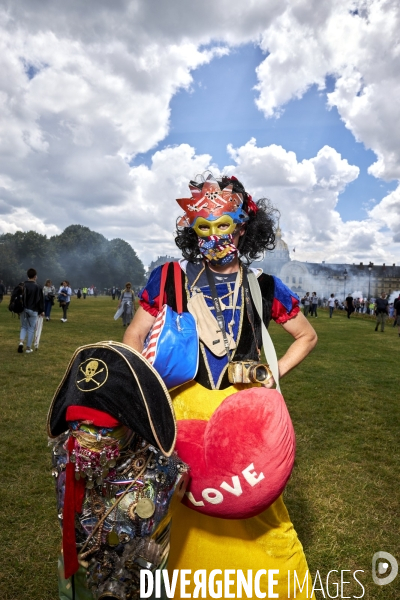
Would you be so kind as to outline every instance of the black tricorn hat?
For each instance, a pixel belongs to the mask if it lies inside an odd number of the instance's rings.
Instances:
[[[49,437],[56,437],[68,429],[66,418],[66,409],[73,405],[93,408],[107,413],[134,431],[147,441],[155,446],[168,456],[173,452],[176,436],[176,422],[171,400],[167,388],[157,372],[142,355],[130,347],[121,343],[110,341],[106,341],[80,347],[75,351],[62,380],[56,391],[50,406],[47,423]]]

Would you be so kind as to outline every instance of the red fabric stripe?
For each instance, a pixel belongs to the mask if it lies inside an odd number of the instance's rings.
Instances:
[[[66,478],[63,517],[63,546],[64,568],[64,576],[66,580],[78,570],[79,566],[76,549],[75,524],[75,484],[74,465],[69,461],[66,466]],[[74,447],[74,438],[71,436],[68,441],[68,452],[71,453]]]
[[[82,406],[72,405],[67,408],[66,415],[66,421],[84,420],[91,421],[95,426],[106,427],[116,427],[122,424],[109,414],[99,410],[87,407]]]
[[[82,512],[82,505],[85,493],[86,484],[84,479],[81,478],[81,479],[77,481],[75,479],[75,512],[80,513]]]
[[[277,324],[281,324],[295,317],[300,311],[300,309],[298,305],[298,301],[292,297],[292,308],[288,314],[286,309],[280,301],[276,298],[274,298],[272,308],[272,315],[271,313],[272,318]]]

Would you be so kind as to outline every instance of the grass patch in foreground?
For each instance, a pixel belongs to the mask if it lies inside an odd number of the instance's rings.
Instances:
[[[381,588],[372,583],[371,560],[376,551],[385,550],[400,559],[399,530],[400,461],[398,447],[400,413],[398,385],[398,361],[400,342],[396,329],[388,326],[384,333],[374,332],[374,321],[368,318],[348,318],[337,311],[330,320],[326,311],[320,310],[318,319],[310,319],[319,336],[319,343],[311,356],[282,382],[282,389],[292,417],[297,437],[297,455],[295,469],[285,492],[285,500],[296,529],[304,546],[312,575],[319,569],[324,583],[328,570],[362,569],[366,572],[359,577],[366,589],[364,597],[373,600],[400,598],[400,576],[391,584]],[[50,401],[74,350],[81,345],[106,339],[121,341],[123,333],[122,322],[112,320],[117,304],[108,297],[73,299],[66,324],[60,322],[61,310],[54,306],[52,320],[45,324],[39,351],[29,355],[17,353],[19,324],[7,310],[7,297],[0,307],[1,418],[0,477],[0,597],[4,600],[53,600],[57,598],[56,565],[60,541],[45,424]],[[273,323],[270,330],[280,356],[292,339]],[[361,587],[344,586],[344,596],[361,596]]]

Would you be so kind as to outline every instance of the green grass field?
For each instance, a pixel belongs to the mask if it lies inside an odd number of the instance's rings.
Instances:
[[[312,576],[319,569],[326,593],[325,579],[330,570],[365,570],[357,576],[366,588],[364,597],[373,600],[400,598],[400,574],[392,584],[380,587],[372,583],[371,564],[373,553],[383,550],[392,553],[400,563],[400,464],[399,441],[400,424],[399,361],[400,337],[389,321],[384,333],[374,331],[374,320],[367,316],[357,315],[349,320],[339,311],[330,320],[326,311],[320,310],[318,319],[310,319],[319,336],[319,343],[309,358],[282,382],[282,390],[291,413],[297,436],[296,466],[285,493],[285,500],[296,529],[304,546]],[[29,355],[17,353],[19,321],[10,315],[7,296],[0,306],[0,379],[1,399],[0,428],[0,599],[5,600],[53,600],[57,599],[56,566],[60,541],[45,424],[50,401],[74,350],[81,345],[102,340],[123,340],[122,322],[112,320],[117,304],[108,297],[73,299],[66,324],[60,323],[61,309],[54,307],[51,321],[44,324],[39,351]],[[280,356],[290,343],[290,337],[274,323],[270,330]],[[355,584],[344,586],[344,597],[361,596],[361,587]],[[345,573],[344,581],[350,581],[352,573]],[[330,595],[335,596],[335,588],[330,586]]]

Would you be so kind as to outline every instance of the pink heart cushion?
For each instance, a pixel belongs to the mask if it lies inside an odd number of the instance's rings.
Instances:
[[[235,519],[253,517],[268,508],[281,494],[290,476],[293,467],[295,454],[295,436],[291,420],[282,395],[277,391],[264,388],[251,388],[236,393],[226,398],[212,415],[209,421],[197,420],[178,420],[178,432],[176,450],[181,459],[190,466],[191,479],[183,503],[190,508],[208,515],[222,518]]]

